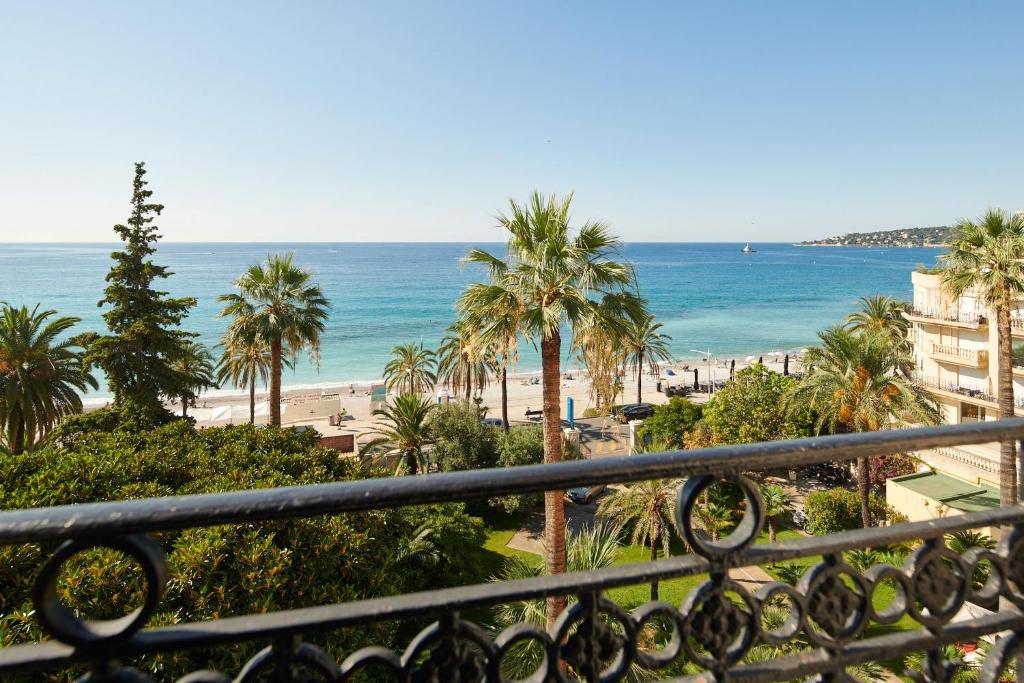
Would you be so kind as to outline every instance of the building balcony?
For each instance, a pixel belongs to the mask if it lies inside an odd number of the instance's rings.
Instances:
[[[922,324],[943,326],[977,330],[987,328],[988,321],[984,315],[967,316],[945,311],[925,311],[913,308],[904,312],[904,316],[908,321]]]
[[[961,448],[945,447],[936,447],[918,454],[924,461],[929,462],[929,455],[938,458],[938,462],[928,463],[941,469],[948,469],[941,464],[941,460],[967,466],[987,475],[986,479],[993,480],[998,476],[1000,466],[998,459],[998,453],[993,457],[984,456]]]
[[[34,680],[72,677],[89,668],[84,680],[153,681],[145,672],[156,656],[165,666],[176,652],[226,647],[237,653],[265,646],[235,672],[197,671],[177,680],[220,683],[232,680],[350,681],[372,671],[375,680],[476,682],[508,680],[505,658],[515,646],[536,648],[531,680],[620,681],[648,670],[687,666],[707,672],[684,680],[775,681],[806,679],[850,680],[845,668],[864,662],[878,662],[1006,631],[1016,632],[987,654],[985,680],[997,680],[1015,657],[1024,626],[1020,577],[1024,555],[1024,505],[824,535],[758,543],[766,512],[757,482],[744,473],[897,452],[908,452],[1024,438],[1024,418],[963,425],[889,431],[475,471],[371,479],[295,487],[112,502],[0,512],[0,546],[31,545],[41,566],[22,569],[35,576],[32,617],[44,637],[38,641],[0,647],[0,679]],[[170,575],[160,538],[176,530],[366,512],[380,509],[657,479],[685,477],[674,499],[679,532],[692,553],[592,571],[550,575],[378,597],[193,622],[167,623],[180,604],[161,611],[161,597]],[[57,581],[78,556],[99,548],[116,549],[139,564],[145,577],[139,609],[116,621],[86,621],[61,603],[62,590],[83,591],[83,584]],[[742,522],[725,537],[715,540],[702,533],[691,517],[707,486],[724,479],[738,487],[745,499]],[[481,623],[495,607],[568,595],[570,603],[550,627],[531,622],[491,630]],[[690,576],[696,585],[679,605],[652,601],[627,612],[609,599],[611,589]],[[730,575],[730,570],[805,559],[811,563],[795,585],[767,581],[754,591]],[[877,565],[862,571],[844,561],[842,552],[911,542],[917,545],[903,566]],[[393,627],[389,642],[351,652],[328,652],[316,644],[328,633],[354,628],[372,636]],[[943,544],[947,534],[984,527],[1006,530],[997,550],[970,549],[959,555]],[[764,607],[788,603],[789,620],[774,628],[761,620]],[[1000,568],[980,587],[971,580],[981,564]],[[765,660],[750,651],[761,643],[786,652]],[[993,611],[979,617],[962,611],[967,601]]]
[[[931,357],[939,362],[974,368],[985,368],[988,364],[988,351],[963,348],[955,345],[931,343]]]
[[[1011,336],[1015,337],[1024,338],[1024,318],[1021,317],[1011,316],[1010,321]]]
[[[961,386],[954,382],[940,381],[934,377],[917,374],[914,378],[916,382],[924,387],[930,392],[936,395],[957,400],[961,400],[990,408],[997,409],[997,397],[982,390],[968,387]]]

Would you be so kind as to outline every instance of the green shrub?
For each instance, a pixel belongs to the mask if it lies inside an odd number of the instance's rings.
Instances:
[[[686,398],[678,397],[672,397],[667,404],[656,406],[653,415],[645,420],[639,431],[641,438],[666,450],[685,448],[685,436],[702,417],[702,406],[695,404]]]
[[[812,492],[806,497],[805,510],[808,520],[807,529],[811,534],[823,535],[862,527],[859,494],[855,491],[840,488]],[[869,510],[874,524],[886,521],[893,523],[907,519],[885,503],[885,499],[874,494],[870,494]]]
[[[542,463],[544,456],[543,431],[540,426],[518,426],[500,434],[498,441],[498,466],[509,467]],[[538,504],[542,500],[543,494],[510,495],[491,499],[489,504],[510,513]]]
[[[432,449],[431,459],[441,471],[452,471],[472,469],[482,469],[494,467],[498,458],[497,440],[500,429],[494,426],[482,424],[478,407],[467,401],[458,401],[436,407],[431,414],[429,427],[436,441]]]
[[[710,433],[711,442],[717,444],[737,444],[796,438],[810,434],[813,421],[810,415],[792,416],[788,413],[785,404],[785,395],[797,381],[792,377],[784,376],[768,369],[760,364],[755,364],[737,372],[734,380],[726,384],[704,407],[702,424]]]
[[[282,609],[343,602],[482,580],[480,555],[485,533],[481,520],[467,515],[462,504],[446,504],[171,531],[155,535],[165,552],[170,582],[150,625],[164,625]],[[0,460],[0,507],[7,509],[173,494],[201,493],[352,480],[362,476],[354,460],[314,444],[315,434],[284,429],[237,426],[199,430],[180,420],[148,432],[79,432],[73,450],[45,449]],[[78,556],[65,572],[59,589],[65,604],[91,618],[112,618],[126,613],[137,604],[139,573],[132,563],[113,551],[99,550]],[[0,548],[0,642],[10,645],[43,637],[31,616],[30,588],[48,549],[28,544]],[[161,680],[173,680],[193,669],[208,668],[235,673],[265,642],[197,652],[177,652],[148,657],[132,664],[149,669]],[[369,644],[399,645],[393,623],[316,634],[313,641],[338,657]]]

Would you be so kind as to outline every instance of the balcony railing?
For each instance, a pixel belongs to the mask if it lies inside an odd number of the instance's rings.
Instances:
[[[999,462],[997,460],[956,448],[937,447],[937,448],[928,449],[933,453],[953,461],[958,462],[991,474],[998,474],[999,470]]]
[[[319,485],[0,512],[0,545],[38,544],[49,556],[36,576],[33,598],[36,619],[51,640],[0,647],[0,679],[22,671],[40,677],[86,663],[90,681],[150,681],[149,675],[120,667],[118,660],[189,649],[255,642],[268,644],[233,680],[224,672],[196,672],[183,679],[195,683],[238,681],[348,681],[367,666],[386,670],[395,681],[500,681],[504,656],[523,643],[532,643],[543,652],[531,681],[620,681],[634,665],[656,670],[684,659],[709,672],[680,681],[785,681],[820,675],[820,680],[846,681],[846,667],[896,658],[915,651],[927,652],[925,680],[949,680],[941,646],[1011,630],[988,654],[980,680],[995,681],[1017,655],[1024,637],[1024,511],[1021,506],[755,545],[766,515],[758,487],[745,472],[902,452],[1024,438],[1024,418],[993,422],[840,436],[481,471],[375,479]],[[174,625],[145,627],[159,605],[168,572],[160,544],[151,536],[167,530],[378,509],[666,477],[687,477],[676,498],[679,528],[693,554],[587,572],[547,576]],[[119,621],[85,622],[59,602],[56,580],[71,558],[97,547],[114,548],[134,558],[144,568],[148,583],[142,607]],[[382,622],[412,623],[425,617],[437,620],[411,639],[403,653],[374,646],[351,653],[339,664],[316,645],[317,634]],[[689,516],[708,485],[722,478],[737,484],[747,498],[743,520],[728,537],[714,542],[697,531]],[[464,616],[492,606],[558,595],[577,596],[550,629],[520,623],[494,637]],[[608,589],[669,578],[708,575],[679,606],[650,602],[628,613],[605,597]],[[729,577],[730,568],[820,556],[795,586],[769,582],[753,593]],[[862,573],[843,560],[843,551],[921,540],[903,566],[877,565]],[[996,551],[974,548],[958,555],[943,544],[946,533],[993,526],[1005,529]],[[762,663],[743,660],[756,643],[782,644],[808,642],[809,649]],[[788,601],[791,616],[779,630],[767,631],[760,616],[766,603]],[[657,623],[675,632],[660,651],[652,651],[642,633]],[[914,628],[865,636],[868,624],[893,624],[908,617]],[[893,586],[898,596],[883,608],[872,601],[881,586]],[[998,611],[964,619],[961,609],[967,601]],[[991,569],[980,588],[972,578],[983,563]]]
[[[934,355],[957,359],[957,361],[975,366],[982,366],[987,364],[988,360],[988,354],[987,350],[978,350],[965,348],[955,345],[931,343],[931,353]]]
[[[917,309],[912,307],[906,311],[905,316],[911,318],[919,318],[940,323],[949,323],[974,326],[983,326],[987,324],[987,320],[985,316],[981,314],[976,314],[968,315],[957,312],[928,310]]]
[[[982,390],[968,387],[961,386],[955,382],[941,381],[934,377],[925,375],[915,374],[914,379],[920,384],[926,387],[959,395],[969,399],[974,399],[994,404],[997,402],[997,397]]]

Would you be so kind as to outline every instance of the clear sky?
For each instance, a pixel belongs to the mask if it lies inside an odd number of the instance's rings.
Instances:
[[[169,241],[469,241],[501,239],[493,218],[510,197],[524,198],[531,190],[576,193],[575,216],[608,220],[625,239],[670,241],[791,240],[862,230],[941,224],[994,207],[1024,208],[1024,2],[767,2],[733,3],[462,2],[0,2],[0,241],[112,241],[111,225],[126,218],[133,161],[146,160],[155,198],[168,206],[160,225]]]

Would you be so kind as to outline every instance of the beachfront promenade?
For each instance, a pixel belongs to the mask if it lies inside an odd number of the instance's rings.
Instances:
[[[288,402],[283,413],[282,424],[292,426],[311,426],[325,437],[353,434],[357,441],[380,421],[372,415],[371,384],[325,384],[320,387],[286,390],[283,397]],[[228,414],[235,424],[248,421],[248,395],[217,393],[203,396],[197,402],[198,408],[190,411],[199,426],[228,424]],[[667,402],[665,394],[657,391],[657,384],[693,387],[693,369],[698,369],[699,382],[703,385],[708,378],[708,365],[704,362],[680,362],[663,367],[659,377],[645,373],[642,382],[642,401],[657,405]],[[526,409],[537,410],[543,405],[538,373],[521,373],[509,376],[507,384],[509,421],[513,423],[529,422],[526,416]],[[587,374],[573,367],[563,370],[561,416],[564,421],[568,418],[565,398],[571,397],[574,401],[574,417],[580,419],[591,405],[590,386]],[[501,417],[501,386],[492,382],[480,395],[488,417]],[[736,372],[750,364],[745,358],[721,359],[712,363],[713,377],[718,382],[729,379],[730,362],[735,361]],[[623,379],[624,388],[620,398],[621,403],[636,402],[636,378],[628,371]],[[782,373],[784,356],[764,354],[764,363],[769,369]],[[688,396],[692,401],[703,404],[709,397],[705,391],[697,391]],[[342,411],[346,417],[337,425],[330,425],[330,416]],[[799,361],[791,356],[790,372],[799,372]],[[257,390],[257,404],[266,400],[265,390]],[[256,424],[266,424],[265,413],[257,416]],[[170,409],[180,411],[180,406],[171,405]],[[207,418],[219,415],[220,419],[211,421]],[[460,398],[452,394],[451,401]]]

